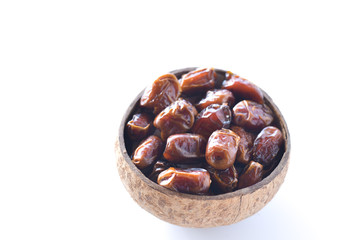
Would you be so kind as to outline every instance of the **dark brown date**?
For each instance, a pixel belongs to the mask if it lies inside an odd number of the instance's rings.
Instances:
[[[228,129],[223,129],[214,131],[209,139],[207,144],[205,157],[208,164],[216,169],[221,170],[225,170],[233,165],[237,154],[239,142],[240,142],[240,138],[237,134],[232,131]]]
[[[183,134],[177,134],[169,136],[167,139],[166,147],[163,155],[165,159],[173,163],[187,163],[200,161],[205,155],[206,144],[207,142],[205,138],[197,134],[185,133]]]
[[[234,190],[237,186],[238,182],[238,174],[234,166],[232,165],[231,167],[226,169],[227,170],[217,170],[211,166],[207,166],[207,168],[206,168],[210,174],[212,182],[212,186],[213,186],[219,190],[219,192],[224,193],[230,192]]]
[[[278,153],[283,142],[283,136],[281,132],[278,128],[271,126],[267,126],[269,127],[264,128],[258,135],[254,142],[253,151],[253,160],[258,162],[262,164],[266,167],[270,165]]]
[[[148,176],[152,181],[157,182],[158,175],[163,171],[174,165],[165,160],[158,160],[154,165],[152,171]]]
[[[126,127],[128,135],[132,140],[139,140],[145,138],[148,134],[152,126],[152,122],[153,120],[151,115],[146,113],[138,113],[133,115],[132,119],[127,123]]]
[[[243,100],[235,105],[233,109],[233,123],[244,128],[249,131],[260,131],[265,127],[271,124],[273,120],[273,114],[269,107],[264,104],[260,104],[253,101],[247,100]]]
[[[208,139],[211,134],[216,130],[223,128],[227,128],[231,125],[232,116],[231,112],[227,104],[220,105],[216,104],[213,104],[201,111],[198,115],[192,129],[192,132],[203,136]]]
[[[169,136],[174,134],[187,132],[193,125],[197,111],[192,104],[185,100],[180,98],[162,111],[157,116],[154,120],[154,126],[160,130],[162,140],[165,141]]]
[[[180,85],[178,80],[175,75],[171,74],[165,74],[156,79],[151,86],[147,87],[144,92],[142,96],[140,101],[140,105],[144,107],[153,109],[154,114],[157,114],[161,111],[168,106],[178,98],[180,94]]]
[[[263,174],[263,165],[260,164],[260,163],[252,161],[250,161],[250,163],[245,167],[244,171],[239,178],[238,185],[238,187],[239,189],[247,187],[252,185],[262,180]]]
[[[135,150],[132,158],[132,162],[141,170],[146,169],[150,167],[156,162],[157,158],[161,155],[163,148],[163,143],[159,137],[155,136],[152,135],[147,138],[141,142],[141,143]]]
[[[209,106],[213,104],[217,104],[222,105],[220,104],[226,103],[231,107],[233,106],[235,99],[231,91],[224,89],[214,89],[216,90],[211,90],[207,92],[206,97],[199,102],[196,106],[200,111]]]
[[[237,75],[230,73],[232,72],[227,72],[226,75],[226,80],[222,84],[222,88],[225,89],[229,90],[239,99],[245,99],[252,100],[258,103],[262,104],[264,103],[262,91],[254,84],[251,82]]]
[[[184,74],[180,80],[180,84],[182,93],[189,94],[198,93],[214,88],[215,82],[215,78],[216,74],[213,68],[202,68],[190,72],[186,74]]]
[[[183,169],[170,167],[170,168],[160,173],[157,180],[158,184],[169,189],[174,190],[178,192],[194,194],[204,194],[208,192],[211,182],[210,175],[207,170],[200,168],[193,168]]]
[[[239,143],[237,155],[236,160],[237,161],[243,164],[246,164],[251,160],[252,156],[252,152],[253,144],[255,137],[256,136],[252,133],[246,131],[242,128],[234,125],[229,128],[234,132],[239,136],[240,136],[240,143]]]

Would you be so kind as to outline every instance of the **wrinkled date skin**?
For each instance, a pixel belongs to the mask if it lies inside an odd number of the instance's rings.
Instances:
[[[205,138],[200,135],[196,134],[185,133],[183,134],[178,134],[172,135],[168,137],[165,150],[163,154],[164,158],[169,161],[173,163],[188,163],[200,161],[205,155],[206,144],[207,142]]]
[[[211,90],[207,92],[206,97],[199,102],[196,106],[199,111],[200,111],[213,104],[217,104],[222,105],[220,104],[226,103],[231,107],[232,107],[235,101],[235,99],[231,91],[224,89],[214,89],[216,90]]]
[[[237,155],[236,160],[237,161],[243,164],[248,164],[252,157],[252,152],[253,144],[255,139],[255,135],[252,133],[246,131],[242,128],[234,125],[229,128],[234,132],[239,136],[240,136],[240,143],[239,143]]]
[[[232,119],[232,115],[230,110],[227,104],[220,105],[216,104],[213,104],[201,111],[197,117],[193,127],[192,130],[193,133],[199,134],[203,136],[207,139],[208,139],[211,134],[216,130],[223,128],[227,128],[230,126]]]
[[[198,93],[214,88],[216,74],[213,68],[202,68],[190,72],[186,74],[184,74],[180,80],[180,84],[182,93],[189,94]]]
[[[132,140],[138,140],[142,139],[146,137],[150,131],[152,124],[153,119],[151,115],[146,113],[138,113],[133,115],[132,119],[127,123],[126,127],[128,135]]]
[[[159,137],[155,136],[152,135],[147,138],[141,142],[141,143],[135,150],[132,158],[132,162],[141,170],[146,169],[150,167],[156,162],[157,158],[161,155],[163,148],[163,143]]]
[[[171,74],[165,74],[156,79],[151,86],[147,87],[142,96],[140,101],[140,105],[144,107],[153,109],[154,114],[158,114],[161,111],[168,106],[178,98],[180,94],[180,85],[178,80],[175,75]]]
[[[234,166],[232,165],[231,167],[226,169],[227,170],[217,170],[210,166],[206,166],[208,167],[206,168],[210,174],[212,182],[212,185],[219,189],[220,192],[225,193],[233,191],[237,187],[238,183],[238,174]]]
[[[157,182],[157,179],[159,175],[162,171],[166,170],[170,167],[173,167],[173,164],[165,160],[158,160],[154,165],[152,171],[149,175],[148,178],[155,182]]]
[[[273,114],[269,107],[263,104],[260,104],[253,101],[247,100],[243,100],[235,105],[233,109],[233,123],[244,128],[249,131],[260,131],[265,127],[271,124],[273,120]]]
[[[250,163],[245,167],[244,171],[239,178],[238,187],[239,189],[247,187],[252,185],[262,180],[263,174],[263,165],[260,164],[260,163],[252,161],[250,161]]]
[[[271,126],[264,128],[258,135],[254,142],[253,151],[253,160],[258,162],[262,164],[266,167],[270,165],[278,153],[283,142],[283,136],[281,132],[278,128]]]
[[[193,105],[187,101],[183,99],[179,99],[173,103],[162,111],[157,116],[154,120],[154,126],[160,130],[162,140],[165,141],[170,135],[187,132],[193,125],[195,120],[195,116],[197,115],[197,111]]]
[[[193,168],[183,169],[170,167],[170,168],[160,173],[157,180],[158,184],[169,189],[174,190],[178,192],[194,194],[204,194],[208,192],[211,182],[210,175],[207,170],[200,168]]]
[[[238,149],[240,138],[237,134],[230,130],[226,129],[217,130],[213,132],[209,139],[207,144],[205,157],[208,164],[216,169],[220,170],[224,170],[230,167],[234,164]]]
[[[256,85],[249,81],[236,75],[231,73],[232,72],[227,72],[226,75],[226,79],[223,83],[221,88],[229,90],[239,99],[245,99],[252,100],[260,104],[264,103],[262,91]]]

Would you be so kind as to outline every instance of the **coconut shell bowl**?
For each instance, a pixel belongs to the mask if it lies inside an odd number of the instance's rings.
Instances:
[[[136,97],[125,112],[118,130],[117,138],[115,142],[115,154],[117,167],[120,178],[126,189],[135,202],[148,212],[160,219],[178,226],[202,228],[228,225],[236,223],[254,214],[262,209],[275,195],[284,181],[288,169],[290,148],[290,137],[287,125],[280,111],[268,94],[260,89],[263,95],[264,104],[268,106],[271,110],[273,115],[273,124],[281,131],[283,140],[280,151],[277,156],[276,162],[260,181],[252,185],[229,192],[217,194],[203,194],[199,195],[175,191],[164,187],[148,178],[148,174],[140,170],[133,162],[131,157],[133,152],[136,147],[126,134],[126,125],[140,107],[140,101],[143,91]],[[219,88],[226,77],[227,70],[214,69],[215,73],[215,88]],[[195,70],[195,68],[187,68],[171,71],[170,73],[175,75],[177,79],[181,79],[183,75]]]

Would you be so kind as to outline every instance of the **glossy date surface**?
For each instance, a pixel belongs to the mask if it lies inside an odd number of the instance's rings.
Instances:
[[[179,133],[185,133],[193,126],[197,112],[196,108],[189,102],[185,100],[180,98],[162,111],[157,116],[154,121],[154,126],[160,130],[162,140],[164,141],[171,135]]]
[[[263,167],[260,163],[252,161],[250,161],[250,163],[245,167],[244,171],[239,178],[238,187],[239,189],[247,187],[253,185],[258,182],[262,180],[263,172]]]
[[[140,100],[140,105],[144,107],[153,109],[154,114],[158,114],[158,113],[168,106],[178,98],[180,94],[180,85],[178,80],[174,74],[165,74],[156,79],[151,86],[147,87],[142,96]]]
[[[224,193],[230,192],[236,189],[238,182],[238,174],[236,168],[233,166],[224,170],[218,170],[210,166],[207,166],[207,169],[210,174],[212,182],[212,186],[213,185],[217,188],[219,192]]]
[[[247,164],[251,159],[252,157],[252,152],[253,144],[255,139],[255,135],[252,133],[246,131],[241,127],[235,125],[230,127],[230,129],[234,132],[239,136],[240,136],[240,142],[238,148],[237,156],[236,157],[236,161],[237,161],[243,164]]]
[[[196,134],[186,133],[181,134],[175,134],[168,137],[164,153],[163,154],[164,158],[169,161],[175,163],[188,163],[201,161],[200,157],[201,158],[205,157],[205,151],[207,142],[205,138],[200,135]]]
[[[132,161],[140,170],[145,169],[152,166],[156,161],[159,156],[161,155],[163,148],[163,143],[159,137],[155,136],[152,135],[147,138],[141,142],[134,152],[132,159]]]
[[[213,89],[215,84],[215,78],[216,74],[213,68],[202,68],[195,70],[183,75],[181,79],[180,80],[180,85],[182,93],[189,94],[198,93],[206,91],[210,89]]]
[[[271,126],[264,128],[258,135],[254,142],[253,151],[253,160],[258,162],[264,165],[265,166],[269,166],[272,162],[278,153],[283,142],[283,136],[281,132],[278,128]]]
[[[263,98],[263,94],[259,87],[258,87],[254,84],[246,79],[240,77],[240,76],[230,73],[232,72],[227,72],[226,75],[226,79],[223,83],[221,88],[229,90],[239,99],[245,99],[252,100],[260,104],[263,104],[264,102]]]
[[[226,129],[217,130],[213,132],[209,139],[207,144],[205,157],[208,164],[218,170],[224,170],[230,167],[234,164],[238,149],[239,141],[240,143],[240,138],[237,134],[230,130]]]
[[[193,133],[199,134],[203,136],[208,139],[212,133],[216,130],[223,128],[227,128],[230,126],[232,119],[231,112],[227,104],[220,105],[216,104],[214,104],[209,106],[200,112],[197,117],[193,127],[192,130]]]
[[[211,182],[210,175],[207,170],[200,168],[190,168],[184,169],[171,167],[166,170],[160,173],[157,181],[159,185],[178,192],[194,194],[203,194],[207,193],[210,187]]]
[[[235,105],[233,108],[233,123],[244,128],[249,131],[259,131],[273,122],[273,114],[270,108],[264,104],[260,104],[253,101],[247,100],[243,100]]]
[[[126,126],[127,132],[131,140],[139,140],[144,138],[147,137],[148,133],[149,133],[152,126],[153,119],[151,115],[147,113],[138,113],[133,115],[132,119],[128,122]]]
[[[200,103],[196,104],[197,109],[200,111],[213,104],[217,104],[222,105],[220,104],[226,103],[230,106],[228,107],[232,107],[235,101],[235,99],[231,91],[224,89],[213,89],[215,90],[211,90],[207,91],[206,97],[198,102]]]

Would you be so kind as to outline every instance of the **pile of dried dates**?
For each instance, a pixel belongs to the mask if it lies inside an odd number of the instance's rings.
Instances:
[[[162,186],[179,192],[204,195],[213,195],[225,193],[250,186],[260,181],[276,167],[283,153],[283,136],[272,111],[265,103],[262,91],[251,82],[231,72],[227,72],[224,81],[217,85],[217,74],[213,68],[200,68],[182,75],[180,79],[172,74],[162,75],[146,88],[139,102],[139,106],[127,123],[125,130],[125,136],[131,148],[130,152],[132,161],[148,178]]]

